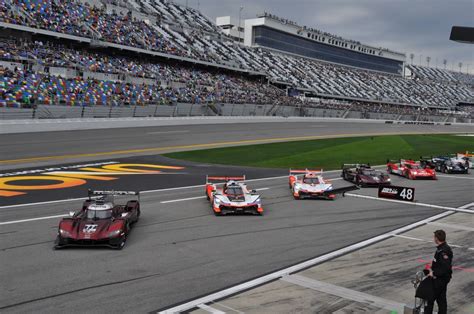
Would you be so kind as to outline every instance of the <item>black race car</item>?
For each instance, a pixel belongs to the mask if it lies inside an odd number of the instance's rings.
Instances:
[[[380,171],[374,169],[368,164],[344,164],[342,167],[342,172],[341,176],[346,180],[360,186],[372,186],[376,187],[386,185],[391,185],[391,181],[390,176]]]
[[[446,159],[448,160],[444,160],[438,161],[435,165],[435,170],[438,172],[446,173],[451,174],[468,174],[468,172],[469,168],[467,164],[458,160],[452,159]]]
[[[419,162],[421,167],[425,169],[427,168],[431,169],[435,169],[437,163],[450,159],[452,157],[446,156],[435,156],[437,157],[429,156],[420,156],[420,160]]]

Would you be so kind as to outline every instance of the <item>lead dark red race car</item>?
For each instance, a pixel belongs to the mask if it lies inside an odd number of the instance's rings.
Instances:
[[[59,224],[58,233],[55,243],[55,249],[63,248],[69,246],[105,246],[117,249],[122,249],[133,224],[137,222],[140,216],[140,211],[139,192],[119,191],[95,191],[89,190],[89,199],[83,203],[82,209],[75,211],[69,212],[70,217],[62,219]],[[118,196],[135,196],[135,199],[127,201],[125,205],[117,205],[114,199]]]

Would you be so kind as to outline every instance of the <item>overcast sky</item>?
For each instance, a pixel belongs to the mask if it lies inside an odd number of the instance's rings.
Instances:
[[[419,63],[419,58],[422,54],[422,63],[426,66],[426,57],[431,56],[430,65],[436,65],[436,58],[441,68],[443,59],[447,59],[449,69],[455,61],[454,69],[458,70],[458,62],[463,62],[463,72],[467,71],[465,66],[470,63],[469,72],[474,74],[474,45],[463,44],[449,41],[450,30],[453,25],[467,26],[474,27],[474,0],[199,0],[200,10],[215,22],[215,17],[229,15],[238,17],[240,6],[244,6],[243,18],[255,18],[256,14],[265,11],[294,21],[301,25],[305,25],[378,47],[384,47],[406,53],[408,63],[410,52],[415,54],[415,64]],[[197,8],[198,0],[188,0],[188,5]],[[185,4],[187,0],[175,0],[179,3]]]

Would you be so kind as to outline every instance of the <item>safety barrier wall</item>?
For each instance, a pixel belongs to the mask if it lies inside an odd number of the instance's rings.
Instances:
[[[179,103],[174,105],[159,105],[120,107],[98,106],[89,107],[40,105],[33,109],[8,108],[0,107],[0,119],[6,120],[27,119],[59,119],[82,118],[115,118],[138,117],[177,117],[200,116],[269,116],[292,117],[311,117],[357,119],[393,120],[394,121],[418,121],[472,123],[472,119],[468,117],[456,117],[417,115],[368,112],[350,111],[334,109],[310,108],[300,108],[289,106],[261,105],[249,104],[220,104],[214,105]]]

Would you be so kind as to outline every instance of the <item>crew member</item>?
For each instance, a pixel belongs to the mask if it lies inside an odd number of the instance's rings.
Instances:
[[[434,291],[434,296],[433,300],[429,300],[425,310],[425,314],[431,314],[433,311],[434,302],[436,301],[438,308],[438,314],[447,314],[447,286],[451,279],[452,275],[452,265],[453,253],[450,247],[446,242],[446,233],[442,230],[436,230],[434,233],[434,241],[437,247],[428,276],[433,277]]]

